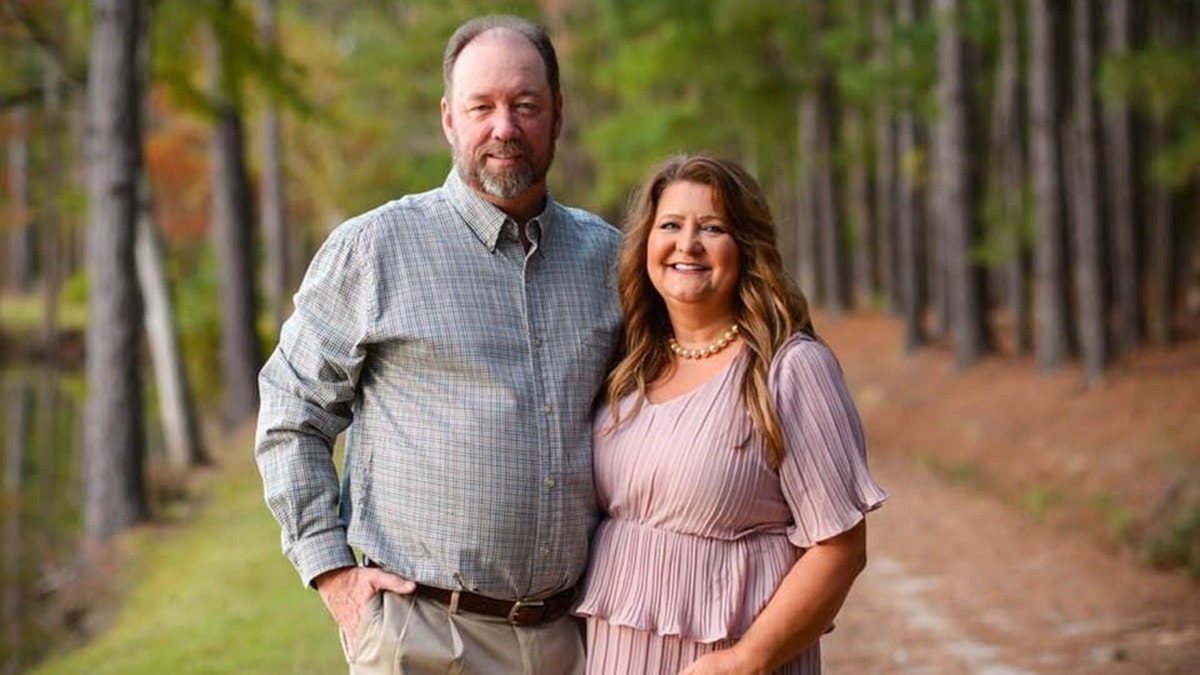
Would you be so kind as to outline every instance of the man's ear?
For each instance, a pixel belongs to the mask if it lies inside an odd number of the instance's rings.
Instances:
[[[453,118],[450,104],[446,96],[442,96],[440,103],[441,117],[443,132],[448,143],[453,147],[454,143]]]
[[[561,92],[557,96],[554,103],[555,115],[552,132],[554,140],[557,141],[562,131],[564,122],[564,101]]]

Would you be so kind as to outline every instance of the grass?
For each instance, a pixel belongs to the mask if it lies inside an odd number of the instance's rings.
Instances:
[[[1026,513],[1036,521],[1041,521],[1047,516],[1048,512],[1062,502],[1063,496],[1058,490],[1052,487],[1041,485],[1033,485],[1025,488],[1021,500],[1022,505]]]
[[[18,295],[6,294],[0,298],[0,325],[20,333],[42,330],[44,315],[44,299],[39,292]],[[87,325],[87,302],[59,302],[58,313],[58,326],[62,331],[81,330]]]
[[[39,675],[89,674],[312,673],[344,672],[346,668],[333,624],[315,592],[303,588],[293,569],[280,552],[278,528],[262,502],[260,482],[249,456],[249,439],[242,435],[236,458],[226,454],[209,493],[193,518],[185,524],[159,529],[135,544],[137,576],[111,628],[80,649],[50,660],[33,672]]]

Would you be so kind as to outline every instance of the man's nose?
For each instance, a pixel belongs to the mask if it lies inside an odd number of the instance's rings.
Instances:
[[[495,139],[500,140],[509,140],[515,138],[519,133],[519,128],[516,123],[515,113],[511,110],[507,108],[502,108],[497,111],[493,118],[493,125],[492,134]]]

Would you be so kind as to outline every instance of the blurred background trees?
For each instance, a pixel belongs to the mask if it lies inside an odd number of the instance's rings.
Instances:
[[[465,17],[491,11],[517,12],[545,23],[559,47],[568,120],[550,180],[555,197],[620,222],[630,189],[671,152],[710,151],[739,160],[761,180],[778,221],[787,265],[825,316],[854,311],[888,312],[905,323],[904,350],[947,345],[964,368],[991,354],[1025,357],[1046,371],[1078,358],[1087,384],[1101,384],[1106,367],[1139,347],[1195,338],[1200,305],[1200,5],[1190,0],[873,0],[694,0],[388,1],[334,3],[305,0],[130,0],[112,5],[136,9],[145,43],[141,71],[113,30],[107,1],[0,0],[0,132],[5,150],[0,251],[6,370],[31,362],[46,382],[78,368],[83,330],[89,357],[87,451],[103,458],[88,479],[122,489],[135,515],[147,500],[138,434],[145,427],[150,461],[181,471],[204,460],[193,400],[231,427],[254,418],[256,369],[274,338],[312,251],[338,222],[393,198],[440,185],[451,165],[437,115],[444,40]],[[138,255],[151,273],[133,276],[137,184],[141,182],[148,245]],[[123,515],[92,531],[103,536],[137,519]],[[99,97],[133,107],[101,116]],[[146,298],[146,359],[139,328]],[[152,366],[157,374],[143,385],[138,370]],[[91,425],[123,424],[121,433]]]
[[[1193,326],[1197,311],[1196,201],[1200,185],[1199,8],[1186,0],[1090,2],[942,0],[744,2],[709,0],[680,3],[646,0],[519,2],[515,10],[545,22],[561,47],[569,122],[552,178],[556,196],[619,221],[628,191],[654,164],[673,152],[705,150],[737,158],[760,178],[776,211],[788,264],[807,292],[829,315],[862,309],[892,312],[907,323],[906,350],[933,340],[953,344],[962,368],[994,350],[1019,354],[1033,349],[1043,370],[1081,357],[1088,382],[1100,382],[1105,366],[1145,341],[1166,344]],[[256,402],[254,375],[310,253],[337,222],[393,197],[437,185],[450,165],[435,113],[441,92],[440,53],[447,33],[465,17],[497,8],[486,2],[374,2],[352,7],[294,0],[135,3],[146,8],[145,139],[138,144],[170,286],[189,372],[207,401],[218,395],[230,424],[251,418]],[[4,41],[0,88],[5,146],[4,289],[11,298],[40,292],[50,335],[62,304],[131,292],[103,277],[102,264],[123,272],[130,259],[96,247],[113,245],[113,236],[86,238],[102,190],[86,200],[87,144],[110,132],[89,121],[87,78],[98,76],[88,42],[102,26],[99,12],[73,2],[5,0],[0,18]]]

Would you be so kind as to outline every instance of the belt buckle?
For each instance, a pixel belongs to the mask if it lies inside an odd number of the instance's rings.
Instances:
[[[520,611],[527,607],[531,607],[544,608],[545,602],[541,600],[533,601],[516,600],[513,604],[508,614],[507,619],[508,623],[515,625],[519,625],[517,621],[517,616]]]

